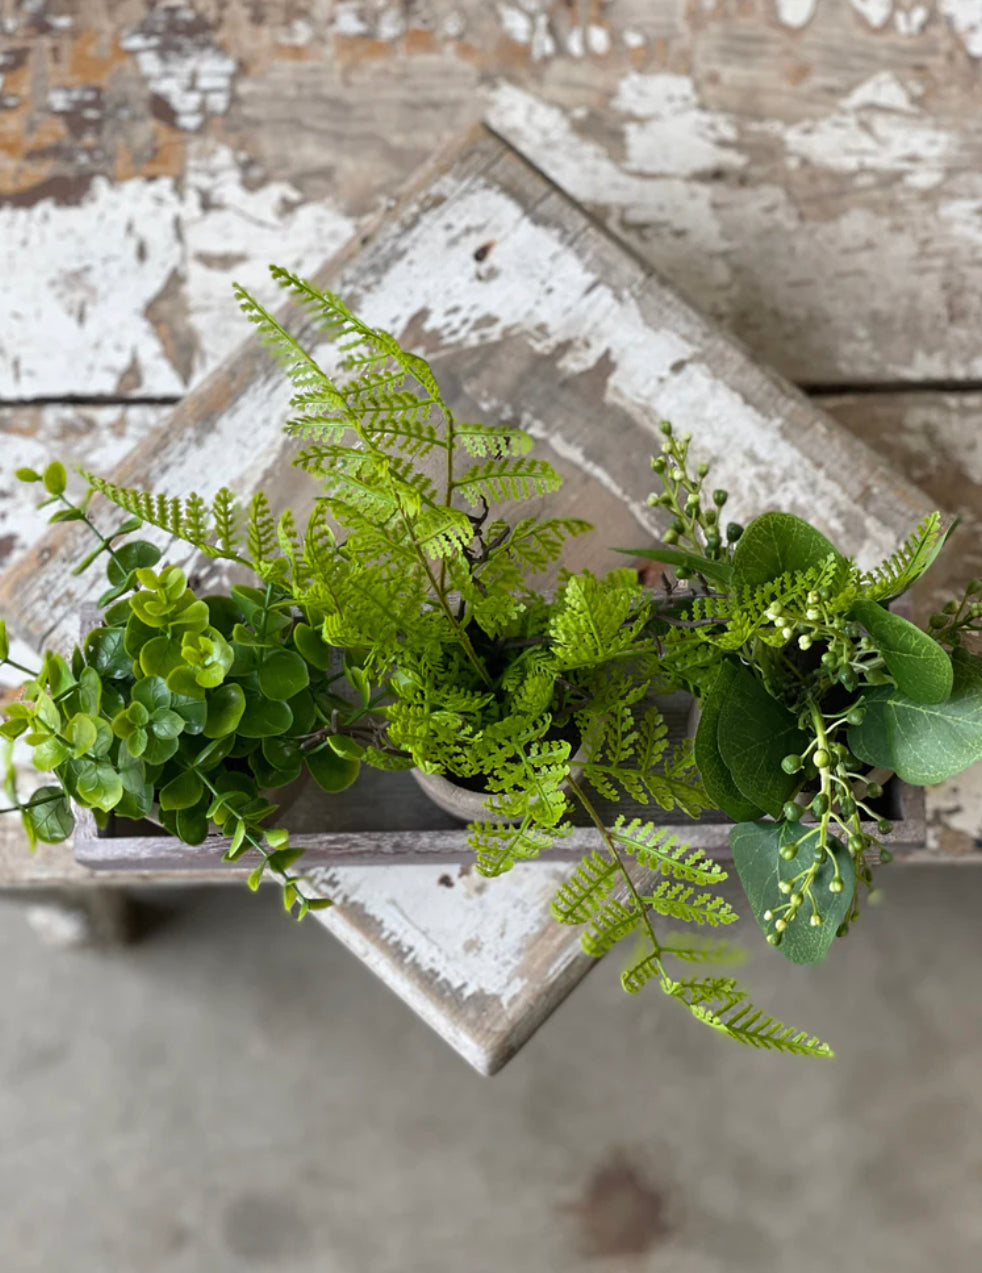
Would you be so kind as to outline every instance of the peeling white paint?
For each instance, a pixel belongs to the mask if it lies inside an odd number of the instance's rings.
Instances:
[[[586,46],[590,53],[599,56],[606,56],[610,51],[612,43],[609,30],[600,24],[593,23],[588,25],[586,29]]]
[[[923,187],[929,173],[940,180],[953,156],[953,139],[950,133],[928,121],[913,105],[902,85],[890,72],[875,75],[841,101],[837,109],[822,118],[806,121],[786,127],[774,124],[765,125],[766,130],[781,137],[788,152],[818,166],[845,173],[880,172],[896,175],[912,174]]]
[[[778,19],[782,24],[793,29],[801,29],[809,23],[814,15],[818,0],[776,0],[776,8]]]
[[[633,28],[626,28],[621,33],[621,37],[624,44],[628,49],[639,49],[645,47],[647,41],[643,32]]]
[[[926,26],[930,13],[926,4],[918,4],[907,10],[898,9],[894,16],[894,22],[898,33],[904,36],[915,36],[921,33]]]
[[[361,3],[357,0],[338,0],[335,6],[333,20],[333,25],[335,33],[342,36],[351,37],[367,36],[371,33],[368,25],[363,16]]]
[[[98,176],[77,207],[46,201],[32,207],[0,206],[0,271],[4,280],[6,321],[0,328],[0,397],[21,398],[113,393],[135,350],[139,350],[143,394],[181,394],[187,387],[145,312],[175,270],[185,282],[191,332],[196,340],[194,380],[227,354],[246,334],[230,291],[233,278],[269,297],[268,263],[275,260],[294,268],[315,268],[347,240],[355,224],[326,203],[306,203],[288,182],[271,182],[249,191],[230,149],[202,140],[192,146],[184,180],[138,178],[117,186]]]
[[[409,964],[416,975],[424,972],[463,999],[474,994],[490,995],[506,1008],[528,989],[527,955],[529,934],[543,928],[551,897],[570,869],[553,863],[522,864],[506,875],[488,882],[472,874],[461,877],[455,868],[419,866],[353,867],[310,871],[316,890],[339,901],[339,908],[317,914],[318,919],[347,944],[365,942],[364,924],[347,919],[344,906],[364,907],[387,950],[382,962],[364,944],[355,952],[404,997],[408,997],[409,983],[392,956],[396,953]],[[442,888],[437,881],[449,871],[455,876],[455,888]],[[578,953],[573,949],[566,962]]]
[[[982,57],[982,6],[978,0],[939,0],[939,7],[942,15],[947,18],[953,28],[963,40],[967,52],[973,57]]]
[[[888,21],[893,10],[893,0],[849,0],[853,8],[859,14],[875,29],[881,29]]]
[[[169,47],[157,31],[135,30],[120,35],[120,47],[135,54],[138,67],[153,91],[167,102],[173,111],[178,127],[190,131],[199,129],[207,116],[226,114],[230,104],[233,82],[237,67],[235,59],[216,47],[203,46],[188,40],[180,40],[173,48]]]
[[[748,158],[734,147],[738,137],[734,122],[721,113],[702,110],[691,79],[680,75],[631,73],[622,80],[612,104],[615,110],[634,118],[625,123],[624,134],[627,152],[624,167],[625,171],[685,177],[720,167],[738,168],[747,165]]]
[[[533,26],[532,17],[516,5],[499,3],[497,9],[500,24],[506,37],[518,43],[527,44],[531,42]]]

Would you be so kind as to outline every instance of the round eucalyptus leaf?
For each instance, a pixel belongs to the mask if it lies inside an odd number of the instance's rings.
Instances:
[[[281,648],[272,652],[261,662],[258,672],[261,691],[270,700],[286,700],[292,698],[306,688],[309,683],[309,671],[303,658],[296,652]]]
[[[309,773],[314,780],[325,792],[332,793],[339,792],[350,786],[356,780],[361,766],[357,760],[345,759],[339,756],[330,747],[325,747],[318,751],[305,754],[305,762]]]
[[[107,576],[110,583],[115,586],[129,583],[131,574],[140,568],[152,567],[160,560],[161,550],[148,541],[135,540],[115,548],[107,560]]]
[[[113,679],[121,679],[132,674],[133,661],[126,651],[124,644],[124,630],[119,628],[97,628],[87,635],[84,642],[84,650],[87,663],[102,677]]]
[[[160,809],[187,809],[199,803],[205,790],[201,778],[191,770],[185,770],[163,787],[159,794]]]
[[[332,649],[312,627],[303,623],[298,623],[293,630],[293,641],[301,656],[312,666],[320,670],[327,670],[330,666],[332,655]]]
[[[286,734],[292,726],[293,718],[291,710],[286,702],[266,698],[248,699],[238,727],[238,732],[245,737],[259,738]]]
[[[33,792],[21,814],[32,840],[54,844],[65,840],[72,832],[75,822],[69,802],[61,788],[56,786],[42,786]]]
[[[106,760],[92,760],[85,759],[74,762],[75,787],[81,801],[90,807],[108,812],[118,804],[123,795],[123,786],[119,774],[111,763]]]
[[[207,698],[207,716],[203,732],[205,737],[215,739],[231,734],[238,728],[246,707],[246,696],[241,686],[234,682],[226,682],[210,693]]]

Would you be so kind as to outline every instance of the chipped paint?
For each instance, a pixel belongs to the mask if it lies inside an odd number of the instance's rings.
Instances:
[[[939,10],[961,38],[969,55],[977,58],[982,56],[982,8],[977,0],[939,0]]]
[[[267,266],[271,259],[310,270],[350,237],[355,222],[326,203],[306,203],[292,184],[274,181],[247,189],[239,164],[230,148],[201,141],[194,146],[185,181],[137,178],[118,186],[98,176],[76,207],[45,201],[33,207],[0,207],[0,262],[8,301],[19,320],[0,331],[0,396],[21,397],[114,393],[135,348],[139,350],[143,392],[154,396],[179,393],[229,352],[244,336],[230,288],[234,278],[270,298]]]
[[[895,26],[899,34],[911,37],[919,35],[927,24],[930,14],[927,4],[916,4],[908,10],[898,9],[894,16]]]
[[[539,928],[555,890],[570,868],[554,864],[524,864],[488,884],[475,875],[466,875],[453,890],[439,887],[440,876],[446,872],[446,866],[372,866],[310,871],[317,890],[340,901],[340,909],[317,914],[320,921],[347,943],[354,936],[344,908],[363,908],[371,915],[374,939],[389,949],[384,960],[391,969],[392,951],[413,965],[415,974],[423,973],[462,1000],[474,995],[489,996],[507,1009],[528,987],[526,934]],[[354,930],[364,939],[360,924]]]
[[[800,29],[806,26],[813,18],[817,4],[817,0],[776,0],[776,10],[778,19],[783,25],[796,29]]]
[[[658,75],[631,73],[622,79],[612,103],[614,110],[630,117],[624,124],[625,158],[623,165],[624,171],[686,177],[721,167],[739,168],[748,164],[747,156],[734,148],[739,136],[735,122],[720,112],[710,112],[701,108],[691,78],[667,73]]]
[[[876,30],[883,28],[889,20],[893,9],[893,0],[850,0],[853,9],[872,27]]]
[[[122,49],[135,55],[140,71],[153,91],[171,110],[175,127],[188,131],[198,130],[208,116],[224,114],[229,108],[233,82],[237,67],[236,60],[210,42],[208,23],[187,5],[168,5],[149,11],[140,25],[123,33],[119,42]]]

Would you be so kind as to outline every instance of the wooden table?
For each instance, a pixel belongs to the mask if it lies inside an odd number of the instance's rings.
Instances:
[[[896,464],[937,501],[966,516],[955,574],[980,570],[979,287],[978,65],[982,36],[958,7],[811,3],[694,4],[682,19],[674,2],[491,6],[467,4],[336,5],[325,25],[301,7],[253,6],[132,8],[126,27],[82,26],[54,5],[6,23],[0,58],[0,247],[5,303],[0,321],[0,389],[4,468],[72,451],[108,471],[149,445],[171,406],[237,345],[243,331],[227,286],[233,276],[263,292],[267,259],[313,268],[375,215],[420,161],[469,119],[486,118],[634,252]],[[350,867],[347,909],[330,915],[347,940],[447,1035],[454,1035],[446,1004],[470,1006],[452,1041],[482,1069],[500,1065],[554,1002],[527,1009],[531,970],[516,961],[489,971],[470,917],[483,915],[485,885],[466,876],[445,882],[399,866],[386,906],[370,907],[379,882]],[[936,857],[978,860],[981,783],[971,776],[929,794],[930,843]],[[0,863],[8,887],[89,879],[57,851],[27,860],[5,821]],[[42,525],[7,481],[0,496],[0,555],[14,571],[36,544]],[[541,908],[557,868],[544,866],[521,904]],[[500,1010],[505,1024],[479,1038],[470,1026]],[[519,903],[501,880],[493,886],[504,917]],[[553,983],[560,993],[582,970],[568,959]],[[859,508],[867,507],[861,471],[845,474]],[[470,962],[447,964],[447,949],[470,943]],[[468,267],[491,276],[494,252]],[[22,629],[40,637],[37,613]]]

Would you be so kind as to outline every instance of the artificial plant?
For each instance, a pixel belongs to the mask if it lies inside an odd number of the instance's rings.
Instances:
[[[649,501],[672,514],[662,545],[637,551],[670,566],[696,593],[662,616],[659,640],[665,673],[687,686],[703,704],[694,744],[697,763],[711,802],[735,820],[730,839],[736,867],[755,916],[770,943],[795,962],[818,962],[860,914],[862,890],[873,887],[872,862],[889,862],[891,823],[878,806],[882,793],[879,769],[915,786],[941,782],[982,757],[982,660],[966,648],[965,637],[982,626],[982,582],[974,580],[923,629],[889,608],[915,584],[941,551],[949,532],[937,511],[926,516],[898,551],[872,571],[863,571],[808,522],[785,512],[766,512],[746,525],[720,523],[727,493],[703,491],[709,465],[691,469],[688,435],[678,436],[666,422],[661,454],[652,461],[663,487]]]

